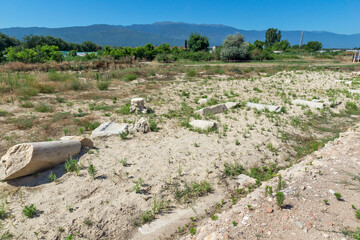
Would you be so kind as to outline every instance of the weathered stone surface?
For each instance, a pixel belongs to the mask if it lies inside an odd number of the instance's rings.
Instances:
[[[0,180],[8,180],[32,174],[60,164],[66,161],[69,157],[80,153],[81,149],[81,143],[76,140],[71,140],[67,141],[56,141],[48,142],[26,143],[16,145],[10,148],[5,155],[1,158],[0,165]]]
[[[216,129],[217,126],[215,122],[203,120],[194,120],[190,122],[190,124],[193,128],[203,130],[207,130]]]
[[[236,107],[240,104],[236,102],[226,102],[225,104],[226,108],[230,110],[231,109]]]
[[[201,115],[214,114],[222,113],[226,111],[227,111],[227,106],[226,108],[225,104],[216,104],[218,105],[209,106],[211,107],[206,107],[197,111],[194,112]]]
[[[270,105],[254,103],[250,102],[247,102],[245,106],[247,107],[254,108],[260,111],[267,109],[271,112],[280,112],[281,110],[281,106]]]
[[[236,182],[238,183],[240,188],[247,188],[249,186],[256,184],[256,179],[250,177],[244,174],[240,174],[237,178]]]
[[[113,135],[118,135],[124,132],[129,133],[132,127],[132,125],[128,124],[120,124],[112,122],[106,122],[102,124],[92,132],[91,137],[90,135],[91,138],[106,137]]]
[[[61,137],[60,140],[65,141],[75,140],[80,142],[82,147],[94,148],[94,145],[92,140],[88,138],[81,136],[63,136],[65,137]]]
[[[133,98],[132,100],[131,98],[131,103],[130,112],[137,112],[146,113],[147,111],[147,110],[144,104],[145,101],[144,98]]]
[[[324,104],[319,102],[313,101],[309,101],[297,99],[292,101],[292,104],[301,105],[309,106],[311,108],[323,108],[324,106]]]
[[[206,104],[208,101],[209,100],[205,98],[201,98],[200,100],[199,98],[198,104]]]
[[[135,124],[135,127],[134,127],[137,132],[147,133],[150,132],[150,125],[148,121],[145,117],[142,117],[142,118],[138,120]]]
[[[335,82],[344,83],[348,85],[351,85],[352,83],[352,81],[346,80],[335,80]]]
[[[355,89],[357,90],[351,89],[349,89],[348,92],[355,94],[360,94],[360,90]]]

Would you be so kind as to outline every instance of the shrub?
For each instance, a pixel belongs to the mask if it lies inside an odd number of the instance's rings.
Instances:
[[[131,73],[126,75],[125,74],[124,81],[129,82],[134,80],[137,79],[137,75],[135,73]]]
[[[92,164],[90,164],[88,170],[88,172],[92,178],[95,178],[97,171],[94,165]]]
[[[23,210],[23,214],[28,218],[32,218],[34,217],[37,210],[35,206],[34,205],[34,204],[29,205],[31,206],[25,206]]]
[[[356,218],[360,220],[360,209],[359,209],[355,211],[355,214]]]
[[[277,205],[281,208],[283,206],[285,198],[285,196],[283,192],[277,192],[276,197],[276,201]]]
[[[197,72],[194,70],[191,70],[187,71],[186,75],[189,77],[193,77],[197,75]]]
[[[155,58],[157,62],[165,63],[169,63],[174,61],[174,59],[172,55],[171,54],[161,53],[157,55],[156,58]]]
[[[157,124],[155,120],[151,119],[149,121],[150,126],[150,130],[153,132],[158,132],[159,130],[157,126]]]
[[[339,193],[334,193],[334,195],[338,201],[340,201],[342,197],[343,196]]]
[[[98,89],[102,91],[107,90],[108,90],[109,85],[110,85],[109,81],[98,81],[97,84]]]

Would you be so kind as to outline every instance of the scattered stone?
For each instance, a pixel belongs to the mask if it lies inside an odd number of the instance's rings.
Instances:
[[[333,222],[330,221],[329,224],[331,226],[335,225],[333,223]]]
[[[59,139],[63,141],[68,141],[75,140],[80,142],[82,147],[94,148],[94,144],[92,140],[88,138],[81,136],[64,136]]]
[[[227,106],[226,108],[225,104],[218,104],[216,105],[215,105],[208,107],[203,108],[197,111],[194,112],[197,114],[203,115],[214,114],[222,113],[226,111],[227,111]]]
[[[25,143],[16,145],[10,148],[5,155],[1,158],[0,165],[0,180],[9,180],[39,172],[48,168],[53,167],[66,161],[69,157],[80,153],[81,149],[81,143],[76,140],[71,140],[67,141],[51,141],[47,142]]]
[[[311,222],[307,222],[306,225],[308,228],[311,228],[313,224]]]
[[[272,213],[273,211],[273,209],[269,207],[267,210],[268,213]]]
[[[297,221],[293,221],[293,222],[298,228],[303,229],[303,224]]]
[[[327,234],[325,233],[324,232],[323,237],[328,239],[329,238],[331,237]]]
[[[148,121],[145,117],[140,118],[135,124],[135,127],[134,127],[137,132],[147,133],[150,132],[150,125]]]
[[[256,179],[255,179],[244,174],[241,174],[237,176],[237,180],[235,181],[239,184],[239,188],[244,188],[244,189],[248,187],[249,186],[256,184]]]
[[[230,110],[231,109],[239,106],[239,103],[235,102],[226,102],[225,105],[228,110]]]
[[[319,102],[313,101],[309,101],[297,99],[292,101],[292,104],[299,105],[303,105],[307,106],[311,108],[323,108],[324,106],[324,104]]]
[[[129,133],[129,132],[133,127],[132,125],[128,124],[120,124],[112,122],[106,122],[102,124],[97,128],[93,131],[90,137],[91,138],[108,137],[112,135],[118,135],[124,132]]]
[[[349,89],[348,92],[356,94],[360,94],[360,90]]]
[[[214,232],[208,235],[208,236],[203,239],[205,240],[222,240],[223,238],[221,234],[216,232]]]
[[[194,120],[190,122],[190,125],[195,129],[205,130],[209,130],[216,129],[217,125],[215,122],[203,120]]]
[[[198,104],[206,104],[208,101],[209,100],[205,98],[201,98],[200,100],[199,98]]]
[[[147,110],[144,104],[144,98],[135,98],[131,99],[131,104],[130,111],[131,113],[136,112],[147,113]]]
[[[271,112],[280,112],[281,110],[281,106],[270,105],[254,103],[250,102],[247,102],[245,106],[247,107],[254,108],[260,111],[268,109],[266,110],[269,110]]]

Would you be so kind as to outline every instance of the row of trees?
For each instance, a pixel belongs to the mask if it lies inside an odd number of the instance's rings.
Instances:
[[[175,61],[180,59],[196,61],[223,60],[225,61],[255,59],[255,60],[272,59],[273,51],[297,51],[300,47],[297,45],[291,46],[287,40],[281,40],[281,31],[270,27],[266,32],[265,41],[256,40],[253,44],[246,42],[241,34],[236,34],[227,36],[222,45],[214,51],[208,52],[209,42],[208,38],[197,33],[193,33],[189,36],[187,49],[175,47],[172,47],[168,44],[162,44],[156,47],[149,43],[144,46],[134,47],[113,47],[107,46],[103,48],[96,44],[89,41],[84,42],[81,44],[69,43],[59,38],[55,38],[51,36],[37,36],[31,35],[24,37],[22,41],[10,37],[4,34],[0,33],[0,51],[4,52],[0,56],[0,61],[5,53],[7,61],[36,62],[44,62],[49,60],[60,61],[64,60],[63,55],[58,51],[69,51],[68,57],[76,57],[76,52],[80,51],[91,52],[98,52],[87,55],[85,59],[91,59],[103,56],[110,56],[117,60],[126,57],[133,57],[139,60],[146,60],[151,61],[155,59],[161,62],[168,62]],[[322,44],[316,41],[309,42],[302,48],[307,51],[316,51],[322,49]]]
[[[0,32],[0,51],[4,51],[7,47],[22,47],[28,49],[36,48],[38,46],[42,46],[46,45],[51,46],[57,46],[60,51],[69,51],[74,50],[78,52],[92,52],[100,50],[102,47],[90,41],[86,41],[81,44],[71,43],[67,42],[60,38],[56,38],[51,36],[45,36],[29,35],[24,37],[22,41],[12,37],[10,37]]]

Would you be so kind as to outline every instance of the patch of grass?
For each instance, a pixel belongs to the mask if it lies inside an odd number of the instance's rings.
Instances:
[[[197,75],[197,72],[194,70],[190,70],[186,72],[186,75],[189,77],[193,77]]]
[[[117,112],[123,115],[127,115],[130,114],[130,109],[131,105],[129,103],[127,104],[126,104],[116,111]]]
[[[183,202],[185,203],[191,201],[191,199],[197,198],[212,192],[212,188],[209,182],[205,181],[197,182],[192,182],[189,184],[185,182],[185,183],[181,184],[177,181],[172,183],[168,183],[168,189],[169,187],[171,192],[172,191],[177,202]]]
[[[35,110],[38,112],[46,113],[44,112],[52,112],[52,108],[51,106],[44,103],[42,103],[38,105],[35,107]]]
[[[14,118],[10,120],[10,122],[16,125],[19,129],[24,130],[32,128],[34,120],[35,120],[35,116],[28,117],[24,116],[21,117],[15,118]]]
[[[90,218],[85,218],[83,222],[84,222],[85,225],[89,227],[93,225],[93,224]]]
[[[158,132],[159,130],[157,126],[157,123],[154,119],[150,118],[149,120],[150,130],[153,132]]]
[[[0,117],[2,116],[6,116],[11,114],[10,113],[6,111],[2,110],[0,110]]]
[[[355,216],[359,221],[360,219],[360,209],[359,209],[355,211]]]
[[[0,235],[0,240],[14,239],[12,238],[14,237],[13,234],[8,231],[5,232]]]
[[[48,177],[48,178],[51,182],[55,182],[57,180],[57,176],[51,171]]]
[[[0,219],[5,219],[7,217],[6,208],[6,200],[4,200],[1,202],[0,209]]]
[[[72,156],[70,156],[69,160],[66,161],[64,166],[67,173],[68,172],[76,172],[77,176],[80,170],[80,166],[78,164],[78,159],[72,158]]]
[[[88,168],[88,172],[92,178],[96,178],[95,177],[97,173],[97,171],[94,165],[92,164],[90,164]]]
[[[134,73],[130,73],[124,76],[124,81],[129,82],[134,80],[137,79],[137,75]]]
[[[141,217],[143,225],[144,224],[150,222],[155,218],[155,215],[150,211],[145,211],[142,215]]]
[[[37,210],[35,206],[34,205],[34,204],[29,205],[31,206],[25,206],[23,210],[23,214],[28,218],[33,218],[35,215]]]
[[[24,102],[20,105],[20,106],[24,108],[33,108],[34,106],[35,105],[31,102],[28,101]]]
[[[98,89],[102,91],[108,90],[110,83],[109,81],[98,81],[96,85],[97,85]]]

